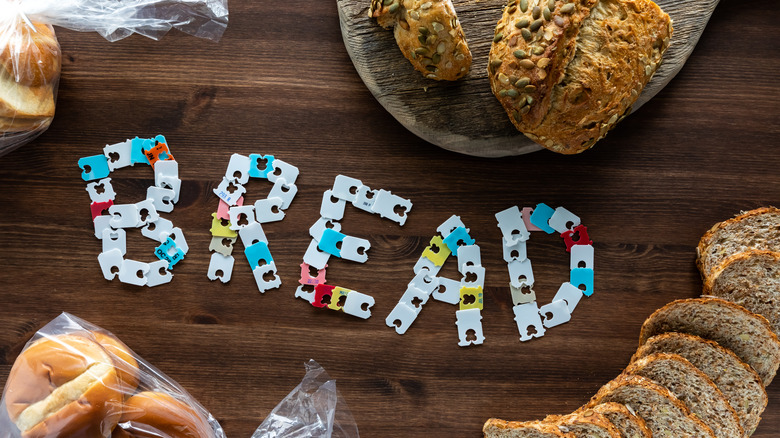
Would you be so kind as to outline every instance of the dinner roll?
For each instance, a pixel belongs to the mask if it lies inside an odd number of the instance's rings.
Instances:
[[[206,420],[194,409],[190,406],[165,393],[147,391],[138,393],[126,401],[125,407],[119,425],[114,432],[113,438],[211,438],[215,436],[213,430]]]
[[[85,337],[73,335],[60,335],[41,339],[22,352],[11,369],[6,386],[5,404],[10,418],[20,431],[23,438],[86,438],[109,437],[121,414],[122,395],[118,375],[111,358],[99,344]]]

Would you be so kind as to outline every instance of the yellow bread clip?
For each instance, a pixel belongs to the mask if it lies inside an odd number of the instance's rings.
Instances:
[[[212,214],[212,225],[210,231],[212,234],[212,236],[220,237],[235,238],[237,237],[237,232],[229,228],[231,224],[228,220],[226,225],[222,225],[222,219],[218,217],[216,212]]]
[[[345,297],[352,291],[342,287],[336,286],[332,292],[331,300],[327,307],[330,309],[338,311],[338,310],[342,310],[343,305],[343,301],[340,297]],[[341,302],[341,305],[338,304]]]
[[[460,290],[460,310],[473,309],[483,310],[483,288],[480,286],[477,287],[462,287]]]
[[[443,239],[439,234],[431,238],[430,245],[423,251],[422,256],[427,258],[433,262],[435,266],[442,266],[451,253],[451,251],[448,246],[444,243]]]

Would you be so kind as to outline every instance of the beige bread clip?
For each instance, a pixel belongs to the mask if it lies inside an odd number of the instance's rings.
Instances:
[[[419,72],[429,79],[453,81],[465,76],[470,69],[472,57],[467,45],[463,31],[453,6],[451,0],[372,0],[368,16],[375,18],[380,25],[385,28],[394,27],[394,35],[397,43],[403,54]]]
[[[496,27],[488,63],[488,74],[492,90],[507,113],[514,126],[532,140],[553,151],[565,154],[579,153],[591,147],[630,112],[631,107],[660,64],[663,53],[669,45],[672,32],[671,19],[651,0],[510,0]]]

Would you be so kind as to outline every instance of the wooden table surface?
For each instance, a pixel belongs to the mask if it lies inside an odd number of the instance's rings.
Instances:
[[[524,420],[571,412],[623,369],[635,349],[641,322],[657,308],[674,299],[698,296],[702,286],[694,264],[696,242],[711,225],[746,209],[780,203],[780,86],[779,3],[767,0],[721,2],[688,63],[667,88],[587,153],[565,157],[546,151],[505,159],[476,159],[447,152],[414,137],[381,108],[358,78],[342,43],[335,2],[295,1],[279,2],[231,1],[230,26],[218,45],[174,31],[158,42],[136,36],[110,44],[97,35],[58,30],[64,56],[57,115],[50,129],[36,141],[0,159],[0,383],[4,381],[21,348],[36,330],[65,310],[113,332],[141,356],[187,388],[219,420],[229,437],[248,437],[272,409],[303,378],[305,361],[313,357],[336,379],[363,437],[477,437],[488,417]],[[104,144],[157,134],[166,135],[183,179],[180,203],[167,217],[184,230],[191,250],[169,284],[149,289],[103,280],[96,258],[102,246],[93,236],[88,199],[76,160],[102,152]],[[578,306],[571,321],[530,342],[519,343],[494,213],[513,205],[528,206],[541,202],[570,209],[586,223],[596,250],[596,293]],[[207,280],[210,215],[218,204],[212,190],[220,180],[231,154],[269,153],[299,167],[298,193],[284,220],[264,227],[284,285],[260,295],[243,255],[237,251],[232,281],[227,284]],[[322,194],[340,173],[411,199],[414,205],[405,226],[350,208],[343,222],[343,232],[372,241],[367,264],[333,260],[327,270],[328,282],[371,294],[377,301],[368,321],[316,308],[293,296],[311,224],[318,218]],[[486,340],[482,346],[458,347],[454,306],[431,300],[403,337],[383,322],[413,276],[411,269],[438,225],[452,214],[460,215],[481,247],[487,274],[483,324]],[[528,246],[540,304],[548,302],[568,273],[568,257],[558,237],[534,234]],[[139,165],[112,173],[118,203],[141,201],[153,177],[149,168]],[[780,426],[780,383],[768,388],[769,404],[755,437],[776,437]],[[153,242],[134,232],[128,234],[128,257],[151,262]],[[247,200],[265,198],[271,184],[251,181]],[[457,279],[452,260],[442,274]]]

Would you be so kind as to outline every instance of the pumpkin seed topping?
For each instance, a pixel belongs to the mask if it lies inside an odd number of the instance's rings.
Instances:
[[[516,58],[521,59],[527,58],[528,56],[526,52],[520,49],[517,50],[513,52],[513,53]]]
[[[530,20],[527,18],[523,18],[515,22],[515,27],[519,29],[525,28],[526,27],[530,24]]]
[[[530,78],[526,77],[524,77],[519,79],[515,82],[515,86],[519,88],[521,88],[527,86],[530,82]]]
[[[536,20],[530,24],[529,28],[531,31],[535,31],[539,29],[542,25],[543,24],[543,20],[542,19],[538,19]]]
[[[573,3],[567,3],[560,8],[560,12],[565,14],[569,14],[573,12],[575,8],[575,4]]]

